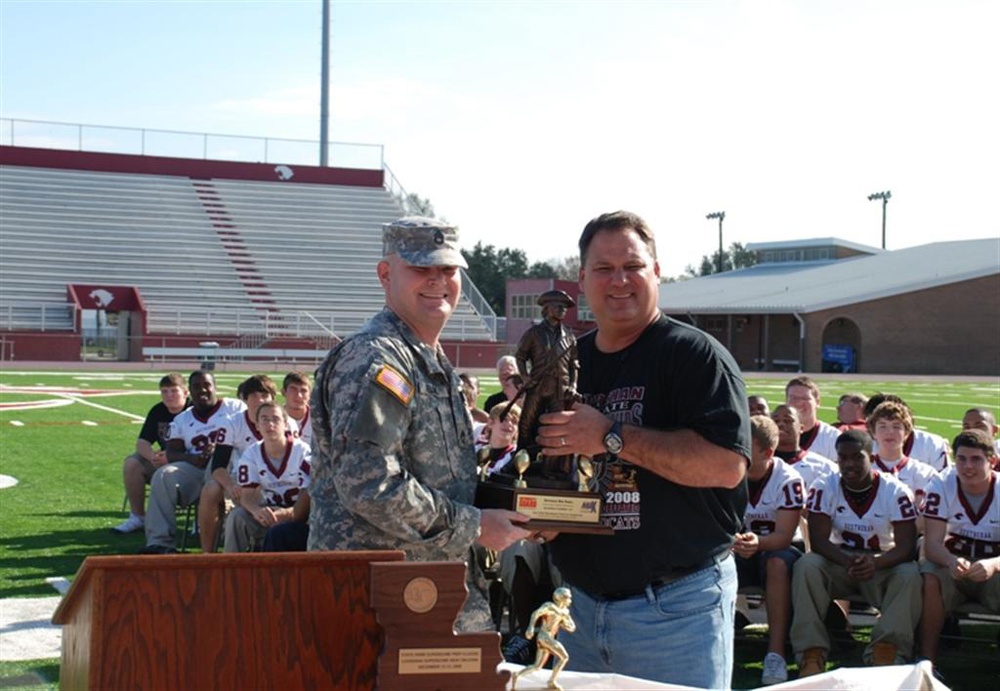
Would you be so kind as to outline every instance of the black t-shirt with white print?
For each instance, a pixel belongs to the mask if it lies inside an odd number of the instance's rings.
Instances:
[[[742,522],[747,500],[746,481],[731,489],[701,489],[679,485],[616,457],[603,455],[594,458],[594,474],[604,501],[601,521],[615,529],[614,536],[563,533],[551,544],[554,561],[568,582],[594,595],[639,591],[647,584],[676,570],[697,565],[729,548]],[[735,361],[718,341],[690,325],[662,316],[631,345],[616,353],[602,353],[596,348],[594,331],[578,340],[580,367],[578,388],[586,403],[621,423],[664,430],[691,428],[711,443],[750,458],[749,418],[745,387]]]

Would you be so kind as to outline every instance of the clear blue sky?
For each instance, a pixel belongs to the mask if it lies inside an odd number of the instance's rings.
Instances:
[[[890,249],[941,240],[997,236],[1000,226],[992,210],[1000,185],[1000,91],[998,87],[1000,4],[991,0],[693,1],[679,2],[333,2],[331,138],[385,144],[387,161],[406,188],[431,199],[439,213],[460,225],[465,241],[523,248],[532,260],[569,256],[585,221],[603,211],[626,207],[648,218],[657,234],[662,272],[673,276],[717,247],[717,225],[704,215],[725,209],[725,243],[833,236],[876,246],[881,242],[881,203],[866,200],[870,193],[890,189],[888,233]],[[0,117],[318,140],[321,2],[114,2],[1,0],[0,5]]]

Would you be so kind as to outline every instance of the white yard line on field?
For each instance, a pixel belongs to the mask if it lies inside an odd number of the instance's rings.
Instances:
[[[129,412],[117,409],[91,402],[79,397],[67,394],[54,394],[56,395],[69,400],[104,411],[118,414],[133,420],[144,420],[144,417],[133,414]]]

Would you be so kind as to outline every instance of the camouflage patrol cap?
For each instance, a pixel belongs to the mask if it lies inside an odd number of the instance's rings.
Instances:
[[[418,266],[457,266],[463,268],[469,268],[461,253],[458,243],[458,232],[456,228],[436,219],[417,216],[408,216],[383,226],[383,256],[397,254],[407,263]]]

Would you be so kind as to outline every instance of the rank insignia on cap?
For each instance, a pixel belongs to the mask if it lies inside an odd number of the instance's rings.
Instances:
[[[399,400],[404,405],[408,405],[413,397],[413,386],[403,375],[393,368],[388,365],[382,365],[375,377],[375,381]]]

